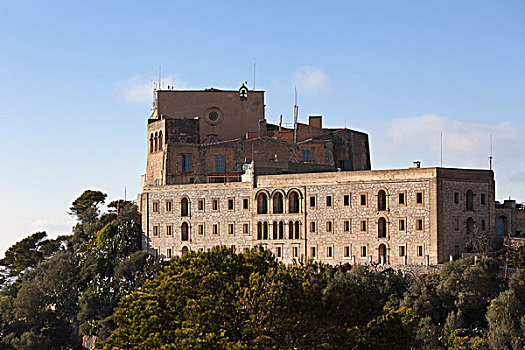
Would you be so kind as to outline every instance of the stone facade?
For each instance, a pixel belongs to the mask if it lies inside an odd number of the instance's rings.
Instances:
[[[492,171],[436,168],[410,168],[393,170],[266,175],[257,175],[249,170],[242,182],[146,187],[138,198],[144,229],[143,249],[167,258],[183,254],[190,250],[205,250],[217,245],[235,246],[239,251],[259,245],[266,247],[286,264],[296,259],[311,259],[332,264],[343,263],[401,265],[420,265],[437,264],[459,256],[466,251],[465,243],[470,236],[481,230],[495,236],[494,182]]]

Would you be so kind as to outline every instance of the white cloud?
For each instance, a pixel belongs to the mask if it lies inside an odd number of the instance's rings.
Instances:
[[[494,167],[497,180],[497,196],[511,196],[525,201],[525,174],[521,169],[525,168],[525,152],[521,151],[525,127],[515,125],[509,122],[503,122],[496,124],[484,124],[452,120],[446,117],[433,114],[427,114],[416,117],[399,118],[380,125],[376,125],[370,133],[373,162],[373,168],[396,168],[409,167],[414,159],[422,161],[422,166],[440,166],[441,133],[443,133],[443,165],[447,167],[476,168],[488,169],[488,158],[490,151],[490,133],[493,138]]]
[[[140,76],[135,76],[128,79],[118,81],[115,85],[115,93],[123,100],[132,103],[138,103],[142,104],[154,101],[153,100],[153,95],[154,81]],[[165,88],[168,86],[174,86],[175,89],[182,89],[187,88],[188,83],[176,75],[177,76],[169,76],[161,79],[162,87]]]
[[[307,94],[311,94],[324,91],[331,91],[331,86],[329,78],[326,73],[322,70],[316,67],[304,66],[298,71],[293,74],[293,79],[294,83],[301,92]]]

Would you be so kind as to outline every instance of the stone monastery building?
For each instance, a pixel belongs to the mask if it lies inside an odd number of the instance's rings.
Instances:
[[[333,264],[343,263],[401,265],[425,265],[443,263],[466,252],[468,239],[479,233],[498,240],[494,175],[491,170],[440,168],[420,168],[418,161],[411,169],[371,170],[368,135],[355,130],[323,128],[321,116],[310,116],[308,125],[296,122],[291,126],[269,124],[265,118],[264,91],[249,91],[244,85],[238,90],[158,91],[154,111],[148,120],[147,131],[148,148],[146,174],[142,176],[142,190],[138,197],[143,229],[143,249],[159,256],[168,258],[221,245],[235,246],[238,252],[259,245],[271,250],[277,258],[286,263],[302,259],[311,259]]]

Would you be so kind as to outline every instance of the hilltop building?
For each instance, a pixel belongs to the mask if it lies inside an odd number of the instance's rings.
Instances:
[[[238,90],[228,91],[213,89],[201,91],[158,90],[154,111],[148,120],[147,132],[148,148],[146,173],[142,178],[142,191],[138,197],[143,229],[143,249],[166,258],[182,255],[191,250],[205,250],[217,245],[235,246],[239,252],[261,244],[286,264],[296,259],[312,259],[333,264],[344,263],[402,265],[425,265],[442,263],[467,252],[469,239],[480,234],[498,241],[495,195],[494,175],[491,170],[436,168],[421,168],[417,162],[409,169],[371,170],[368,134],[354,130],[323,128],[321,116],[310,116],[308,124],[276,125],[266,122],[263,91],[249,91],[244,85]]]

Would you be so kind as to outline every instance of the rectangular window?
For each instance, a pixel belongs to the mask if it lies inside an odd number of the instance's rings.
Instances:
[[[235,224],[231,223],[229,224],[228,225],[228,233],[230,234],[234,234],[234,225]]]
[[[243,198],[243,209],[245,210],[249,209],[249,199],[247,198]]]
[[[204,235],[204,228],[205,228],[204,224],[199,224],[198,227],[198,231],[199,235]]]
[[[154,248],[154,254],[157,259],[159,256],[159,249],[158,248]]]
[[[294,258],[298,257],[298,248],[299,247],[295,246],[293,247],[292,248],[292,255]]]
[[[171,212],[172,210],[172,201],[166,201],[166,210],[167,212]]]
[[[416,218],[416,230],[419,231],[423,231],[423,220],[422,218],[418,218],[417,220]]]
[[[198,211],[204,211],[205,205],[205,200],[203,199],[199,199],[198,202]]]
[[[455,219],[454,224],[454,230],[459,231],[459,219]]]
[[[309,206],[313,208],[314,207],[316,207],[316,196],[310,196],[309,201]]]
[[[332,246],[328,246],[327,249],[327,258],[333,258],[333,248]]]
[[[233,198],[229,198],[228,201],[228,210],[234,210],[234,200]]]
[[[350,246],[344,246],[344,256],[345,258],[349,258],[350,256]]]
[[[212,210],[214,211],[218,211],[219,209],[219,199],[212,199]]]
[[[332,197],[333,196],[330,195],[326,196],[326,207],[332,207]]]
[[[367,247],[365,246],[361,246],[361,257],[366,257],[367,255]]]
[[[417,245],[417,256],[422,257],[423,255],[423,246],[419,245],[418,247]]]
[[[311,247],[310,250],[310,256],[314,258],[316,257],[316,247]]]
[[[308,161],[312,160],[310,158],[310,150],[302,150],[302,161]]]
[[[454,203],[457,204],[459,203],[459,194],[460,193],[456,192],[454,194]]]
[[[282,256],[282,248],[281,246],[277,246],[275,252],[275,256],[279,258],[283,257]]]
[[[366,232],[367,230],[367,221],[365,220],[360,220],[360,228],[361,232]]]
[[[316,223],[315,221],[311,221],[310,224],[310,232],[316,232]]]
[[[406,229],[406,222],[404,218],[403,219],[399,219],[398,226],[398,230],[401,231],[405,231]]]
[[[484,205],[486,204],[486,196],[483,192],[480,197],[481,204]]]
[[[243,234],[249,234],[249,225],[248,223],[244,223],[243,226]]]
[[[172,250],[173,249],[169,248],[167,250],[167,258],[172,258]]]
[[[346,206],[350,206],[350,196],[349,194],[345,194],[343,197],[343,205]]]
[[[340,160],[339,163],[339,168],[342,170],[352,170],[352,164],[350,160]]]
[[[405,246],[399,246],[399,255],[400,257],[404,257],[405,255],[405,248],[406,250]]]
[[[213,224],[213,234],[219,234],[219,224]]]
[[[421,191],[417,191],[416,194],[416,204],[423,204],[424,202],[423,196],[423,192]]]
[[[166,232],[167,236],[171,236],[172,234],[172,225],[167,225],[166,228]]]
[[[216,155],[215,158],[215,171],[218,173],[224,173],[225,171],[225,155]]]
[[[154,201],[152,205],[152,211],[155,212],[159,212],[159,203],[158,201]]]
[[[191,155],[189,154],[182,154],[182,172],[191,172]]]
[[[398,204],[401,205],[406,205],[406,192],[398,192]]]
[[[481,229],[484,231],[486,228],[486,224],[485,220],[481,220]]]
[[[343,139],[341,137],[337,137],[337,145],[339,146],[343,145]]]
[[[360,205],[363,206],[367,206],[367,195],[366,193],[362,193],[361,195],[360,193]]]
[[[345,220],[344,223],[344,232],[350,232],[350,225],[351,227],[350,222],[351,224],[350,220]]]
[[[154,225],[153,228],[153,236],[158,236],[159,234],[159,227],[158,225]]]
[[[326,232],[332,232],[332,225],[333,227],[332,221],[327,221],[326,224]]]

